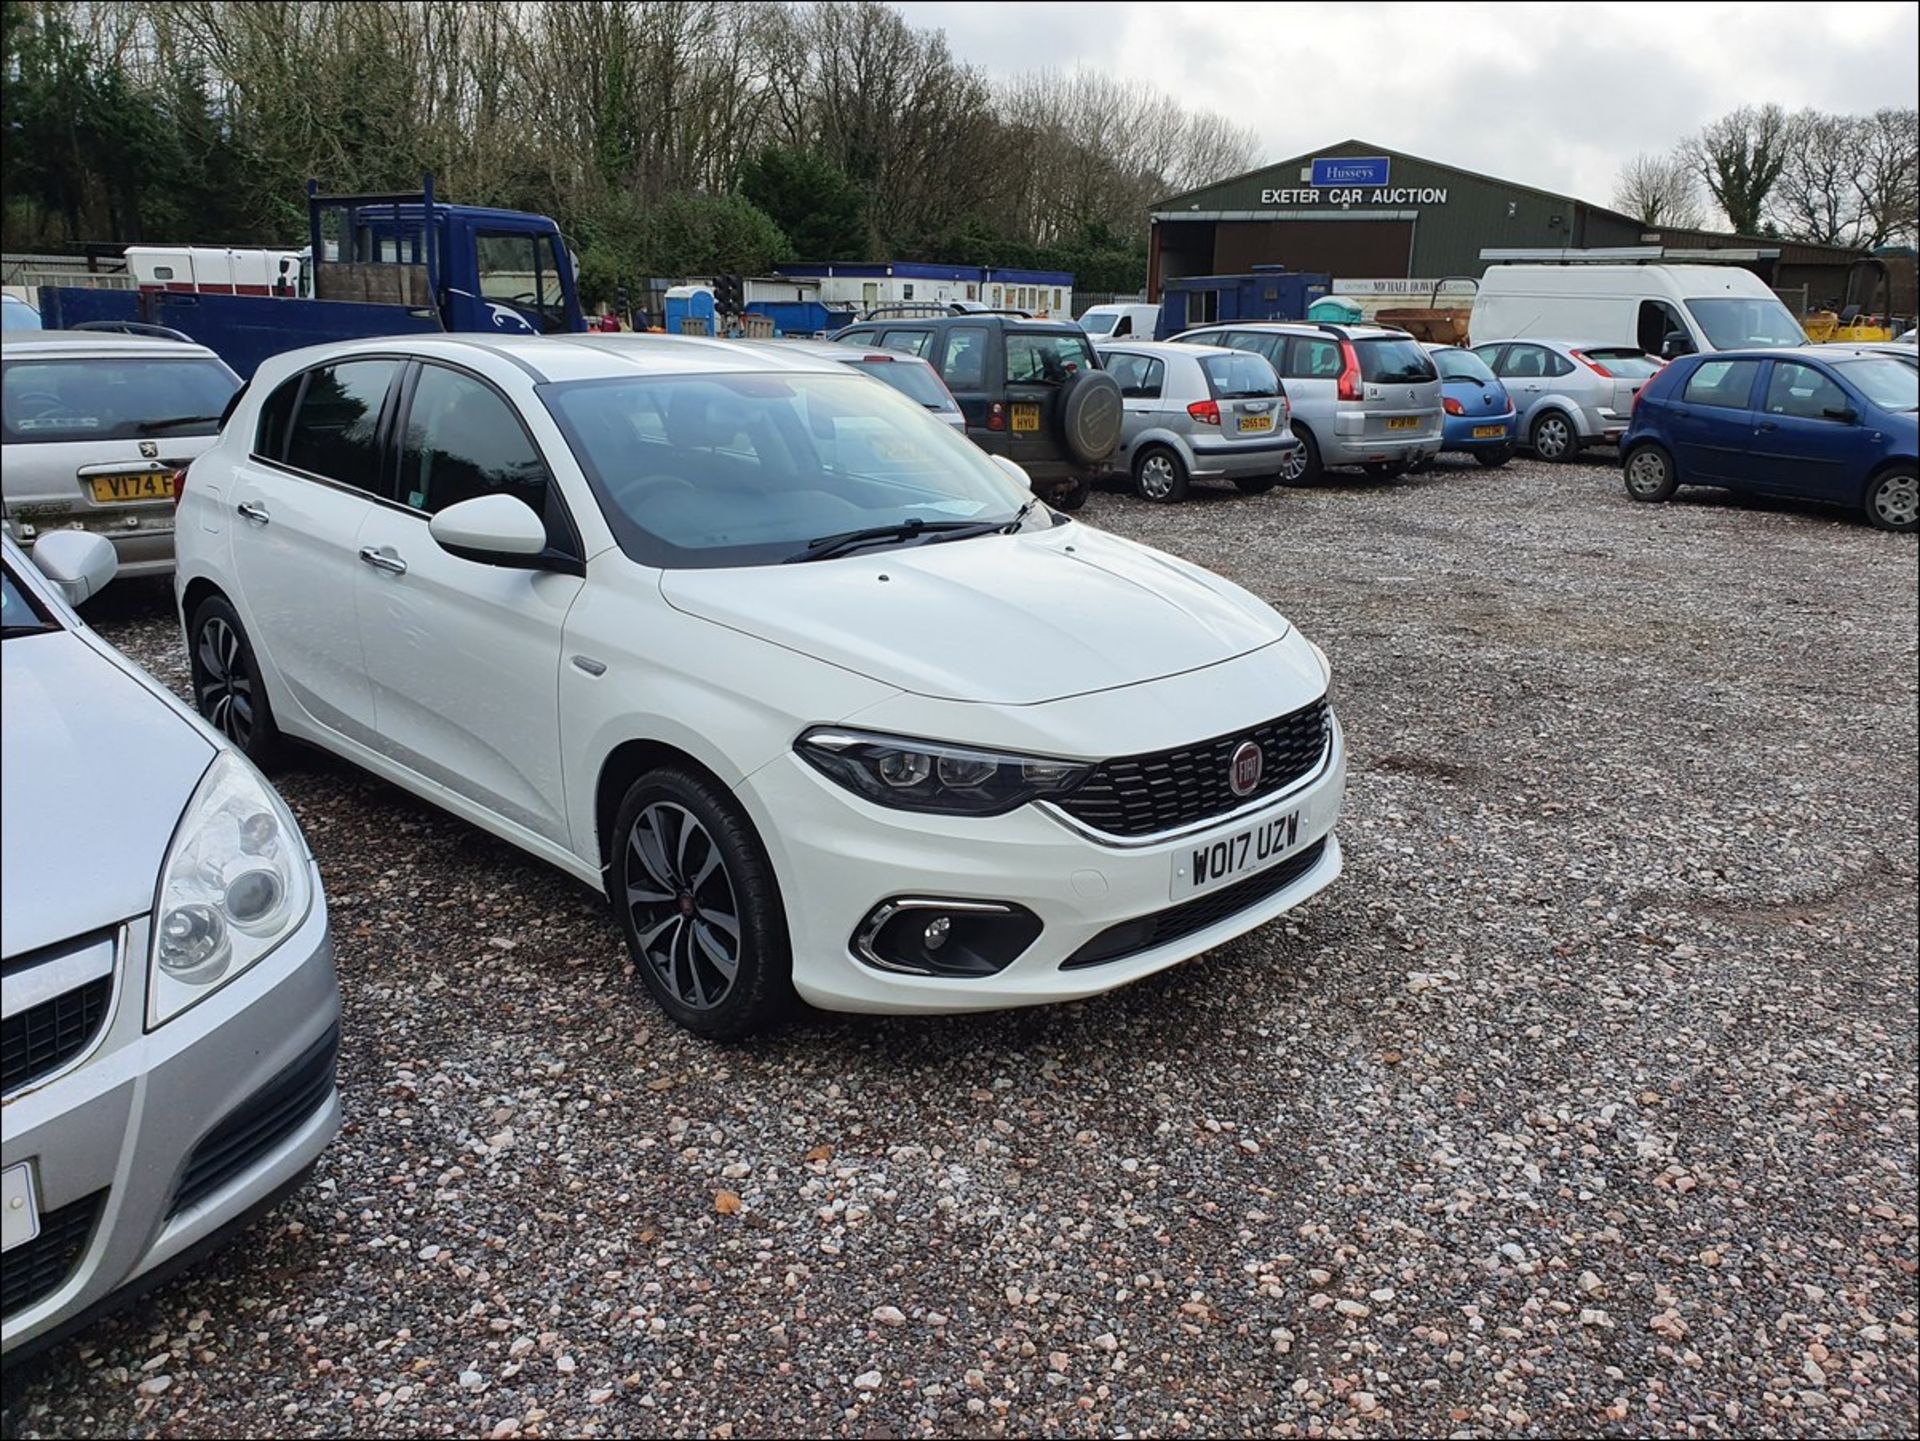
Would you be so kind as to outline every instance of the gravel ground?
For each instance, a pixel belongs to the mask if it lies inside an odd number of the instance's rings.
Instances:
[[[6,1381],[6,1434],[1192,1434],[1912,1434],[1916,1432],[1916,548],[1837,513],[1688,492],[1662,509],[1630,505],[1607,456],[1571,466],[1452,467],[1395,485],[1350,478],[1255,499],[1207,491],[1171,509],[1097,492],[1083,518],[1207,563],[1270,597],[1331,652],[1353,756],[1345,879],[1290,918],[1122,993],[1052,1010],[928,1021],[809,1016],[766,1042],[722,1049],[679,1034],[621,977],[619,936],[593,894],[487,837],[335,762],[308,757],[282,779],[326,872],[347,1008],[341,1080],[349,1124],[308,1188],[217,1259]],[[133,586],[103,598],[100,629],[177,686],[186,670],[161,589]]]

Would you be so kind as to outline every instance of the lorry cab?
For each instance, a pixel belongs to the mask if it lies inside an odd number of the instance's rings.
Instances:
[[[310,240],[315,298],[434,307],[447,331],[501,334],[547,334],[586,329],[575,289],[572,259],[552,219],[517,211],[434,202],[430,178],[418,193],[323,196],[309,183]]]
[[[1684,354],[1759,347],[1801,346],[1807,343],[1803,329],[1760,277],[1736,265],[1572,264],[1505,264],[1490,266],[1482,277],[1474,299],[1470,328],[1473,346],[1506,340],[1577,336],[1592,343],[1632,348],[1668,359]]]

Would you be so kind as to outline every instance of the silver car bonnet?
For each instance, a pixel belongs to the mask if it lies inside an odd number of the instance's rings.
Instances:
[[[195,787],[211,762],[216,747],[130,675],[71,631],[13,637],[0,644],[0,829],[5,835],[0,868],[0,955],[11,957],[150,911],[165,851]]]

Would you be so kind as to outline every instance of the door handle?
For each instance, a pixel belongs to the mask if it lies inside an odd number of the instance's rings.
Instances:
[[[1677,418],[1688,418],[1690,413],[1687,409],[1675,407],[1671,413]]]
[[[1764,421],[1757,426],[1758,430],[1762,432],[1770,432],[1775,431],[1779,428],[1776,423],[1769,421]]]
[[[250,501],[242,501],[236,507],[237,513],[243,517],[263,525],[269,523],[271,518],[269,513],[263,505]]]
[[[375,568],[396,574],[405,574],[408,568],[407,563],[402,559],[388,550],[368,546],[360,548],[359,557],[363,562]]]

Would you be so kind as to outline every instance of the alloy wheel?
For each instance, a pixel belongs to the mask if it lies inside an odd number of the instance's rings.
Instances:
[[[1557,460],[1566,453],[1571,439],[1570,432],[1566,422],[1558,417],[1547,417],[1536,427],[1533,438],[1535,451],[1542,459]]]
[[[202,674],[196,679],[196,699],[201,715],[243,750],[247,747],[253,733],[254,709],[254,683],[236,632],[216,615],[203,623],[196,652]]]
[[[1299,480],[1305,473],[1307,462],[1305,445],[1301,444],[1294,447],[1287,456],[1283,463],[1280,473],[1282,480],[1289,483]]]
[[[742,940],[739,906],[719,845],[702,824],[684,807],[664,800],[644,807],[628,834],[625,867],[625,893],[640,953],[667,991],[692,1010],[709,1010],[720,1004],[732,990],[738,971]]]
[[[1890,528],[1912,528],[1920,517],[1920,481],[1911,475],[1900,475],[1875,487],[1871,502],[1878,517]]]
[[[1174,488],[1175,476],[1172,462],[1166,455],[1154,454],[1149,456],[1141,463],[1139,481],[1140,489],[1147,498],[1158,501],[1166,499]]]

